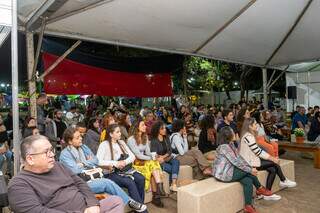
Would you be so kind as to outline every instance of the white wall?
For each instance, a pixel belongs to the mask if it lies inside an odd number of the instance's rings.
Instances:
[[[225,92],[213,92],[206,94],[201,97],[200,102],[204,104],[219,104],[220,101],[220,104],[225,104],[223,103],[227,100],[227,96]],[[230,93],[231,101],[229,102],[234,103],[238,103],[240,99],[240,96],[241,92],[239,91],[231,91]],[[257,100],[260,100],[260,96],[258,95],[254,95],[254,91],[249,91],[249,100],[253,100],[251,99],[256,96]]]
[[[308,77],[308,72],[298,73],[286,73],[286,82],[287,86],[296,86],[297,88],[297,99],[295,100],[295,104],[294,108],[297,105],[302,105],[306,107],[318,105],[320,105],[320,72],[309,72],[309,76]],[[293,105],[292,107],[293,101],[288,99],[287,102],[287,109],[288,111],[292,111],[293,107]]]

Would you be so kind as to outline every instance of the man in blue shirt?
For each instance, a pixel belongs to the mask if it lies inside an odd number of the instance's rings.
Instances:
[[[297,128],[301,128],[305,130],[305,126],[306,126],[308,120],[306,115],[305,114],[306,111],[304,107],[300,106],[298,110],[298,113],[295,114],[293,118],[292,125],[292,131]]]

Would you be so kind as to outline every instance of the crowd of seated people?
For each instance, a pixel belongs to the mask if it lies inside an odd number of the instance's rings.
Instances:
[[[44,111],[44,106],[47,102],[42,94],[37,103],[40,116],[35,119],[28,117],[22,130],[26,143],[22,148],[33,150],[25,153],[22,157],[25,163],[21,173],[26,176],[33,172],[32,163],[34,159],[38,154],[44,157],[54,157],[59,163],[50,162],[49,171],[61,173],[76,182],[83,181],[87,184],[81,186],[95,194],[107,194],[113,199],[103,199],[103,208],[108,209],[113,208],[123,211],[123,206],[127,205],[135,212],[148,212],[147,207],[144,203],[146,192],[152,192],[152,204],[161,208],[165,208],[162,198],[168,196],[164,190],[163,172],[168,173],[170,190],[173,194],[178,191],[179,184],[178,180],[180,166],[185,165],[192,166],[194,177],[199,180],[213,176],[219,181],[228,182],[238,181],[244,186],[245,212],[257,212],[252,205],[252,192],[253,184],[257,189],[257,195],[267,200],[278,200],[282,197],[272,193],[271,188],[277,175],[281,179],[280,187],[295,187],[296,183],[285,177],[279,165],[279,152],[276,139],[281,140],[285,137],[281,133],[284,121],[279,108],[275,110],[265,110],[256,104],[248,105],[244,102],[233,104],[228,108],[201,105],[197,106],[182,105],[178,107],[145,107],[139,112],[122,108],[115,104],[104,111],[96,108],[100,104],[90,105],[84,116],[74,107],[68,111],[68,119],[62,109],[53,109],[46,115]],[[318,141],[320,131],[320,116],[318,111],[310,115],[311,126],[308,137]],[[16,190],[21,190],[27,187],[28,181],[34,181],[31,176],[24,184],[19,175],[9,188],[9,196],[17,196]],[[31,145],[45,140],[50,143],[55,152],[39,152]],[[303,110],[300,106],[292,121],[299,127],[304,124]],[[6,146],[5,137],[1,135],[2,126],[0,127],[0,162],[1,167],[1,156],[10,155],[9,148],[5,152],[1,152]],[[42,208],[50,208],[63,209],[65,204],[56,207],[46,197],[40,197]],[[257,171],[266,170],[268,174],[266,183],[260,183],[257,178]],[[24,205],[11,198],[12,205],[18,213]],[[50,192],[66,185],[59,182]],[[91,199],[91,195],[84,195],[83,199]],[[90,206],[78,206],[82,211]],[[15,187],[16,180],[23,188]],[[36,191],[40,190],[42,185],[38,185],[36,189],[31,189]],[[68,184],[78,185],[69,180]],[[39,134],[47,137],[43,138]]]

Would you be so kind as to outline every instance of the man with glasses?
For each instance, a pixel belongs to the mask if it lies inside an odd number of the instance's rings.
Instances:
[[[23,164],[23,168],[19,174],[14,177],[9,183],[8,190],[9,203],[11,208],[15,213],[24,212],[33,212],[37,213],[48,212],[52,213],[73,212],[95,213],[104,212],[118,213],[123,211],[123,204],[120,198],[115,196],[110,196],[103,200],[97,201],[94,195],[90,190],[86,182],[66,168],[54,160],[54,150],[51,144],[46,137],[40,135],[36,135],[25,138],[21,144],[21,157]]]

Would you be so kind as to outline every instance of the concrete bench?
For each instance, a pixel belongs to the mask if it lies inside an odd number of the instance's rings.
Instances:
[[[197,213],[210,213],[214,212],[233,213],[240,211],[244,206],[244,200],[243,189],[240,183],[236,182],[232,183],[226,183],[220,182],[213,178],[208,178],[208,179],[201,181],[185,186],[179,188],[178,193],[178,213],[184,213],[188,212]],[[295,179],[294,166],[294,162],[292,161],[280,159],[280,163],[281,167],[284,174],[288,179],[293,180]],[[266,182],[267,173],[266,171],[262,171],[258,173],[258,178],[263,186]],[[280,190],[279,185],[279,178],[277,177],[273,186],[272,191],[275,192]]]
[[[185,166],[180,166],[179,174],[178,179],[178,181],[187,180],[192,180],[193,178],[193,176],[192,167],[183,165]],[[169,186],[170,188],[169,179],[169,174],[165,172],[163,172],[164,178],[163,176],[164,185],[164,189],[167,194],[171,193],[170,192]],[[152,192],[150,191],[145,193],[145,203],[148,203],[152,201]]]

